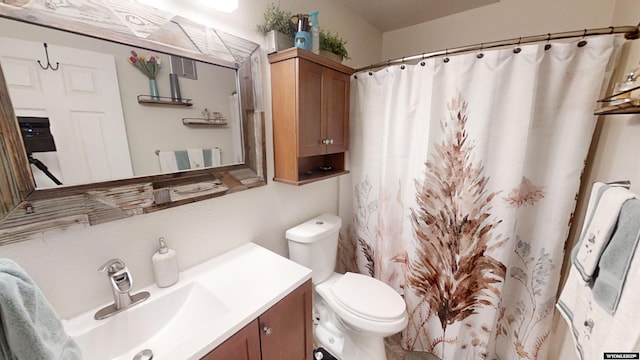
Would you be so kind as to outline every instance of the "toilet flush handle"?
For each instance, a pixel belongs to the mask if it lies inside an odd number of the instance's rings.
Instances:
[[[265,326],[263,329],[264,333],[268,336],[270,336],[272,333],[272,328]]]

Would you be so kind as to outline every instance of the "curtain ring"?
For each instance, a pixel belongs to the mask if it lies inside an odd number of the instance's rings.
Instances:
[[[400,68],[402,69],[400,70],[403,70],[405,69],[404,61],[405,63],[405,59],[403,56],[401,60],[402,64]]]
[[[421,66],[425,66],[425,64],[426,64],[424,60],[425,56],[424,52],[422,55],[422,58],[420,64]]]
[[[609,29],[610,27],[610,34],[613,34],[615,29],[614,26],[610,26]]]
[[[479,59],[482,59],[484,56],[483,52],[482,54],[484,43],[481,43],[480,49],[480,53],[479,53],[475,56]]]
[[[448,49],[449,48],[445,49],[445,57],[443,58],[443,62],[446,63],[448,63],[450,60],[448,56]]]
[[[373,74],[373,72],[371,71],[373,67],[373,65],[372,63],[369,67],[369,71],[368,73],[371,77]]]
[[[584,38],[586,37],[587,33],[587,29],[584,29],[583,37],[583,40],[579,41],[577,45],[579,47],[584,47],[587,43],[586,39],[585,41]]]
[[[521,52],[521,50],[520,46],[522,37],[520,37],[518,41],[517,46],[513,51],[516,55],[517,54]]]
[[[553,46],[549,43],[551,39],[551,35],[552,34],[548,33],[547,40],[546,39],[547,44],[545,44],[544,49],[545,51],[550,49]]]

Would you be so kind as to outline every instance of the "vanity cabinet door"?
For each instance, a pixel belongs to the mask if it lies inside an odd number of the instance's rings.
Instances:
[[[312,309],[312,289],[311,280],[308,281],[289,294],[251,323],[232,336],[200,360],[313,360]]]
[[[261,356],[260,351],[260,339],[258,325],[259,327],[258,320],[255,320],[228,339],[200,360],[260,360]]]
[[[260,338],[262,353],[262,360],[309,360],[313,359],[312,312],[312,291],[311,280],[309,280],[260,316]]]

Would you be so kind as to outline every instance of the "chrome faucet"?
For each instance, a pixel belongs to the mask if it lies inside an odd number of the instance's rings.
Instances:
[[[114,303],[100,310],[95,314],[94,319],[99,320],[104,319],[120,312],[149,298],[150,294],[146,292],[130,295],[133,284],[133,279],[128,269],[122,260],[118,259],[111,259],[98,269],[98,273],[107,273],[110,283],[114,299]]]

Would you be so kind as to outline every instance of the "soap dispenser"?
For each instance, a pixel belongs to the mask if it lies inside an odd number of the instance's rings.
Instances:
[[[176,253],[174,250],[168,248],[165,242],[164,238],[160,238],[159,241],[160,248],[152,257],[154,275],[157,286],[161,288],[168,287],[176,283],[179,277],[178,272]]]

